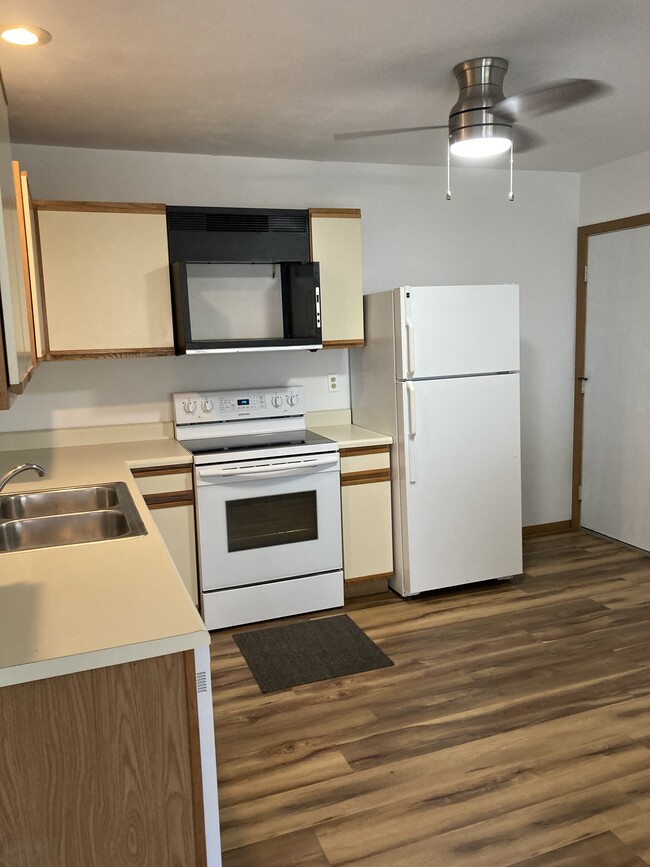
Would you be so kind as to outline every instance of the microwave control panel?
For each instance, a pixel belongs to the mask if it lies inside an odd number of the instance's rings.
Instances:
[[[240,420],[241,419],[263,419],[304,415],[303,385],[256,389],[244,389],[236,391],[200,392],[177,393],[173,395],[176,424],[185,424]]]

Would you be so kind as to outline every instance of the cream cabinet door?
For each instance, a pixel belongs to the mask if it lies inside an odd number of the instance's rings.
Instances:
[[[36,202],[37,209],[50,356],[133,354],[167,354],[173,351],[173,337],[165,206],[109,203]]]
[[[392,546],[391,494],[390,481],[346,486],[342,488],[342,507],[344,575],[346,581],[363,578],[379,578],[392,576],[393,570]]]
[[[19,230],[16,195],[14,180],[9,133],[7,105],[0,79],[0,193],[2,206],[0,216],[0,286],[1,318],[3,332],[0,336],[0,351],[4,347],[4,364],[0,358],[0,408],[9,408],[9,391],[20,393],[32,369],[32,343],[28,313]]]
[[[358,346],[363,345],[362,257],[361,244],[361,212],[357,209],[309,209],[311,260],[320,264],[321,312],[323,346],[332,348]]]
[[[174,465],[159,467],[140,467],[132,469],[132,473],[173,560],[180,575],[194,603],[198,605],[198,576],[196,546],[194,500],[192,470],[191,466]]]
[[[40,251],[37,234],[36,216],[31,195],[26,171],[20,171],[19,176],[24,229],[24,240],[30,291],[28,298],[28,307],[31,300],[31,314],[33,322],[34,340],[34,352],[37,362],[45,357],[48,353],[45,314],[45,307],[42,289]]]
[[[157,507],[151,508],[151,514],[160,532],[179,573],[194,603],[198,606],[198,582],[196,556],[194,513],[194,505],[171,505],[164,507]]]
[[[389,446],[380,447],[341,449],[341,488],[344,576],[347,582],[391,577],[393,573],[392,515]]]

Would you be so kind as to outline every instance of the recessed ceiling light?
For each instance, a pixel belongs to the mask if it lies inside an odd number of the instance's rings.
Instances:
[[[13,44],[24,46],[36,45],[38,44],[43,45],[51,40],[51,34],[41,28],[25,25],[3,26],[0,35],[4,40]]]

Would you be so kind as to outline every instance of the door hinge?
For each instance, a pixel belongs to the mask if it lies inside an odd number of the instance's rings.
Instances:
[[[586,285],[588,278],[588,267],[586,264],[584,267],[584,281]]]
[[[581,501],[582,501],[582,485],[579,485],[578,488],[578,500]]]

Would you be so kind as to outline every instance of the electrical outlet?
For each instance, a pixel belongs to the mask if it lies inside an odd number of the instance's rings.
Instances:
[[[328,392],[338,392],[339,390],[338,378],[337,374],[327,374],[327,380]]]

